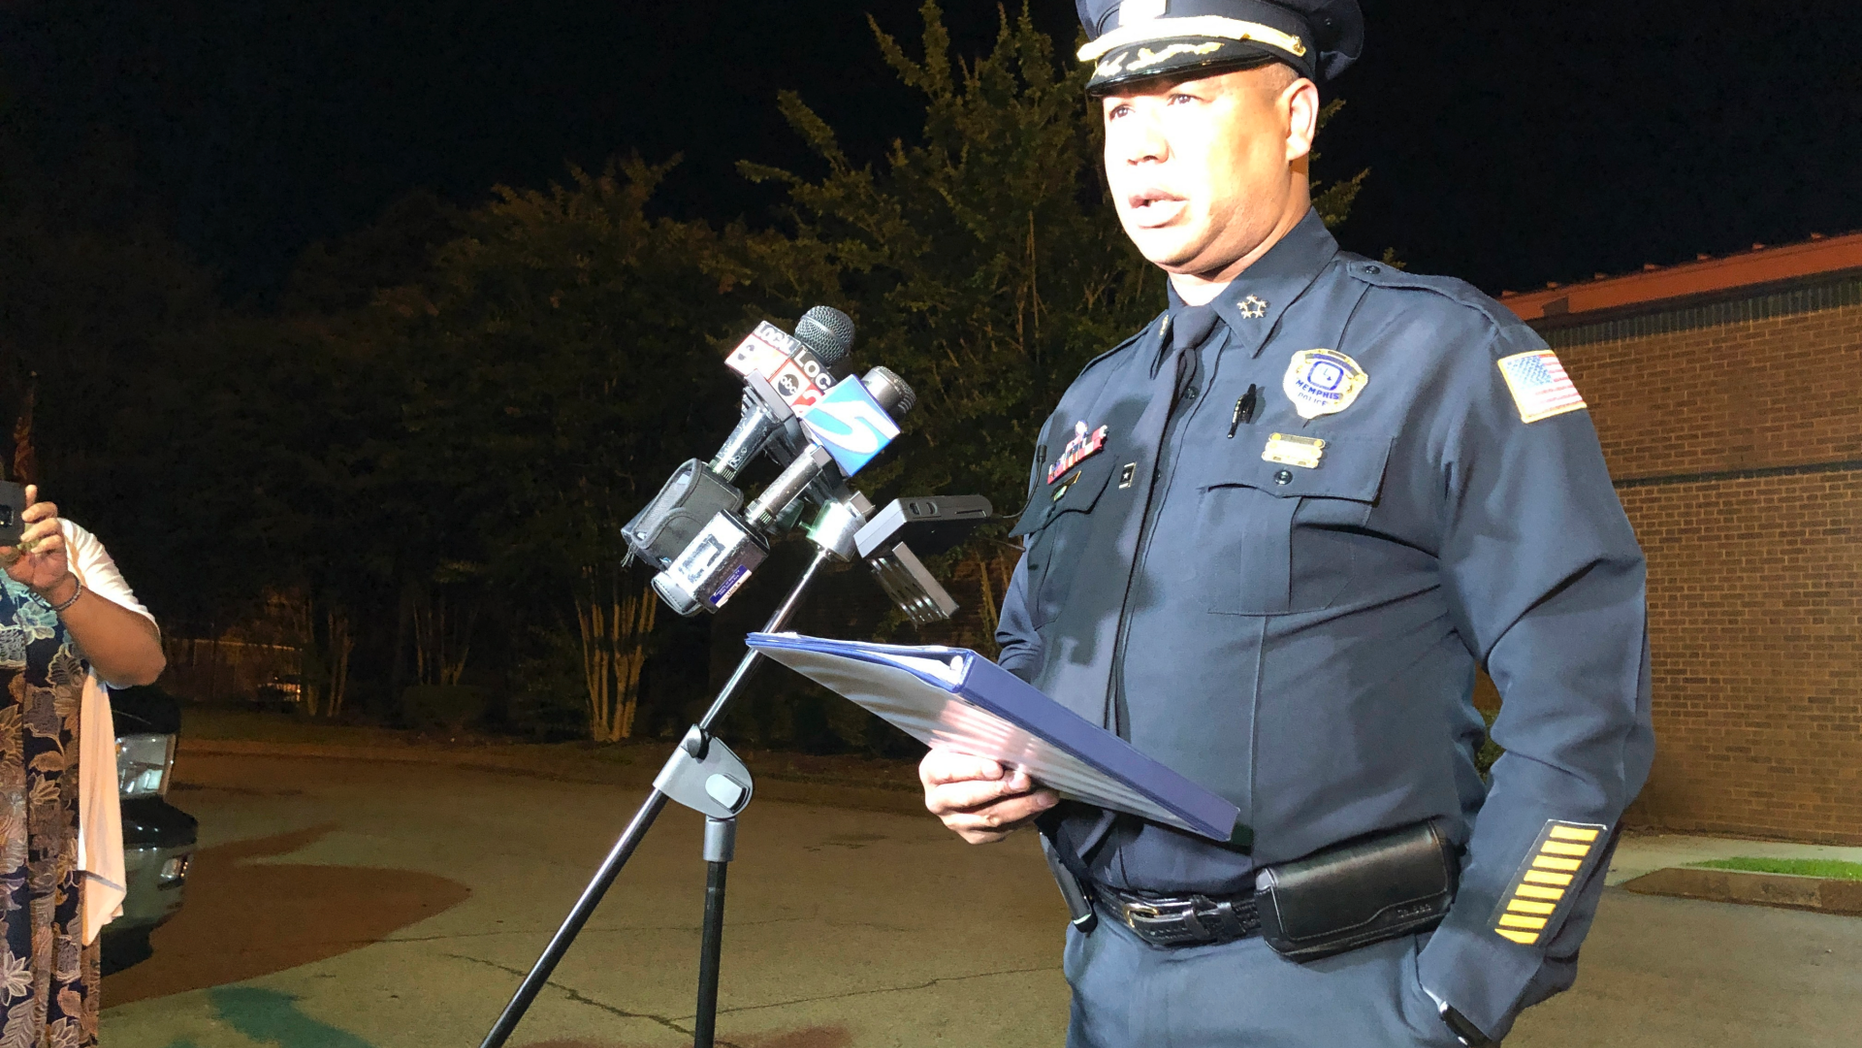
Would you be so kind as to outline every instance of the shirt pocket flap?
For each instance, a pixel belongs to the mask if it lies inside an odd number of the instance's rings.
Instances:
[[[1025,536],[1038,531],[1066,512],[1089,512],[1107,486],[1114,469],[1113,456],[1108,452],[1101,452],[1078,465],[1052,483],[1039,485],[1016,525],[1009,533],[1010,537]]]
[[[1378,498],[1394,438],[1355,436],[1327,437],[1316,466],[1309,467],[1265,460],[1259,451],[1237,456],[1209,456],[1199,474],[1199,486],[1205,489],[1228,485],[1246,486],[1282,498],[1314,497],[1344,499],[1373,504]]]

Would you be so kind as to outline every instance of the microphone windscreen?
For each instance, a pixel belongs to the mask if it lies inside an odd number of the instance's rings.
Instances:
[[[866,389],[886,412],[895,418],[908,412],[915,406],[916,398],[915,393],[908,384],[893,371],[883,366],[876,366],[869,370],[861,380]]]
[[[849,354],[854,335],[854,323],[846,313],[829,306],[821,305],[809,309],[798,322],[795,329],[795,337],[806,344],[825,366],[836,365]]]

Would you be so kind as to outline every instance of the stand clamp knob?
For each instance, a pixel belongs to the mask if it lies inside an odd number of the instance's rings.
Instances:
[[[752,800],[753,780],[743,762],[722,742],[695,725],[691,727],[654,781],[653,786],[672,800],[712,819],[733,819]]]

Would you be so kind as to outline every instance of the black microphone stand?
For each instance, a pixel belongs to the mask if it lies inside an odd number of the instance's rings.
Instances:
[[[695,1048],[713,1048],[727,870],[734,851],[735,815],[749,802],[751,785],[747,769],[709,732],[761,659],[759,650],[748,650],[701,720],[690,729],[657,778],[652,789],[481,1044],[481,1048],[502,1048],[605,894],[670,799],[676,800],[707,815],[704,854],[707,864],[707,883],[694,1037]],[[764,632],[781,632],[795,613],[806,590],[835,555],[824,547],[819,551],[764,627]]]

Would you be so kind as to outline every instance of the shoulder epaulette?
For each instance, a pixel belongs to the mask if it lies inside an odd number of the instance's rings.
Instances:
[[[1523,327],[1524,323],[1511,311],[1467,282],[1453,277],[1411,273],[1388,264],[1357,256],[1345,255],[1347,272],[1358,279],[1379,287],[1428,292],[1479,313],[1502,330]]]
[[[1111,349],[1090,360],[1082,369],[1077,378],[1084,375],[1099,364],[1127,349],[1139,341],[1156,326],[1167,313],[1167,311],[1155,317],[1131,336]]]

